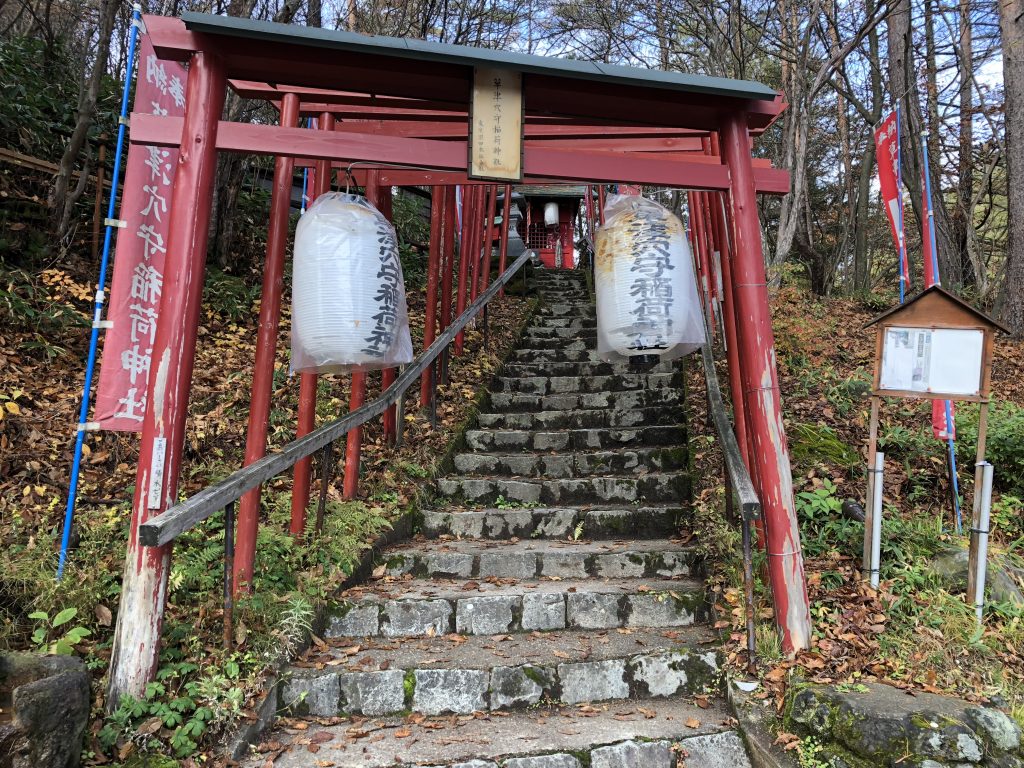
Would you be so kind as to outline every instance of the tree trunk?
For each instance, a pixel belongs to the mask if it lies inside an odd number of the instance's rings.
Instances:
[[[307,24],[308,26],[317,28],[322,27],[322,0],[308,0],[307,15]]]
[[[887,22],[888,38],[888,66],[890,77],[890,90],[901,109],[901,131],[903,181],[910,192],[911,204],[920,226],[920,232],[925,234],[927,227],[927,215],[922,206],[922,151],[921,140],[923,128],[920,112],[921,101],[917,81],[911,34],[911,5],[909,0],[894,0]],[[944,256],[952,253],[954,246],[950,239],[950,225],[936,175],[937,168],[932,166],[932,204],[940,268],[944,265]],[[915,289],[921,287],[922,279],[911,265],[911,284]],[[942,283],[948,287],[953,284],[947,270],[943,270]],[[912,265],[913,261],[908,252],[908,259]]]
[[[861,164],[854,217],[854,294],[867,295],[871,290],[870,262],[868,251],[868,222],[871,212],[870,200],[871,196],[871,182],[873,178],[876,153],[873,136],[866,141]]]
[[[74,207],[84,190],[84,185],[80,184],[73,190],[69,189],[70,180],[79,157],[85,145],[95,115],[99,92],[109,56],[110,41],[119,4],[116,0],[100,0],[95,34],[98,41],[96,54],[91,71],[80,95],[76,124],[59,164],[58,171],[54,179],[48,202],[54,239],[58,243],[64,239],[70,230]]]
[[[1008,242],[1000,314],[1002,320],[1015,337],[1024,337],[1024,0],[1002,0],[999,5],[1002,43],[1005,108],[1005,135],[1008,184],[1007,200]]]
[[[967,259],[961,258],[961,282],[979,287],[985,282],[985,274],[977,274],[974,264],[978,262],[976,236],[972,225],[974,176],[973,137],[973,39],[970,14],[970,0],[959,0],[959,32],[958,59],[959,81],[959,137],[958,180],[956,202],[952,223],[954,244],[960,254],[966,255]],[[972,266],[968,269],[967,260]]]
[[[876,149],[872,130],[865,143],[857,190],[857,201],[854,210],[854,292],[863,295],[870,293],[872,286],[868,233],[869,227],[868,222],[871,215],[871,185],[876,157]],[[871,94],[870,113],[861,112],[872,128],[881,121],[884,99],[882,79],[879,37],[877,27],[873,27],[868,33],[868,43],[869,59],[880,64],[870,68],[870,78]],[[869,17],[874,16],[876,9],[875,0],[866,0],[865,9]]]

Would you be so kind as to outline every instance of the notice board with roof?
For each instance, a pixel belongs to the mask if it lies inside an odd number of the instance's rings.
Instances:
[[[986,402],[989,398],[991,383],[991,368],[995,331],[1004,329],[1001,325],[937,285],[929,288],[908,302],[876,318],[867,325],[876,327],[876,347],[873,395]]]

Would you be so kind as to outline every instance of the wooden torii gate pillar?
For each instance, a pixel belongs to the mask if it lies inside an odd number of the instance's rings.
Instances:
[[[186,104],[179,158],[172,189],[167,250],[159,320],[152,349],[152,365],[147,385],[147,407],[144,416],[127,554],[110,667],[108,710],[115,709],[121,694],[141,697],[157,666],[171,547],[143,548],[138,539],[139,524],[166,510],[176,500],[198,331],[217,155],[217,130],[227,91],[223,62],[212,52],[197,52],[192,55],[186,89]],[[136,657],[133,663],[122,663],[122,657]]]
[[[782,633],[783,651],[791,652],[808,648],[810,640],[810,619],[798,524],[796,516],[790,463],[783,422],[763,251],[758,215],[749,139],[744,113],[727,116],[721,127],[722,150],[731,175],[730,196],[734,226],[733,287],[738,330],[739,371],[730,370],[730,377],[740,376],[750,419],[752,445],[757,465],[756,480],[764,514],[769,573],[777,625]]]

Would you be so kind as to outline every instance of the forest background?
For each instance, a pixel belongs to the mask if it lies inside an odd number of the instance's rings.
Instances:
[[[926,145],[931,173],[942,285],[995,313],[1018,335],[1024,332],[1024,185],[1014,172],[1024,175],[1023,37],[1020,0],[653,0],[237,0],[210,2],[163,0],[144,4],[146,12],[175,15],[192,10],[576,58],[693,73],[760,80],[782,91],[789,106],[782,119],[757,143],[757,150],[791,172],[791,194],[763,201],[761,213],[770,265],[777,280],[784,265],[793,264],[816,295],[889,293],[896,284],[896,259],[888,227],[879,207],[873,127],[895,106],[900,106],[907,235],[913,287],[921,288],[922,155]],[[37,269],[41,262],[73,256],[86,241],[92,212],[89,174],[96,170],[99,144],[114,135],[120,85],[125,75],[130,4],[121,0],[72,3],[49,0],[0,0],[0,146],[58,165],[57,172],[24,200],[3,199],[0,257],[5,268]],[[259,272],[261,228],[247,226],[272,160],[229,155],[220,160],[210,257],[214,267],[242,277]],[[267,107],[232,98],[226,108],[229,119],[274,122]]]

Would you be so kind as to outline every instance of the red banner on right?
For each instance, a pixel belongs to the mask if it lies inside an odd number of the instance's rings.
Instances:
[[[880,188],[886,214],[889,220],[899,259],[899,269],[905,288],[909,288],[909,270],[905,254],[903,226],[903,207],[900,163],[901,161],[898,111],[893,111],[880,122],[874,133],[877,155]]]

